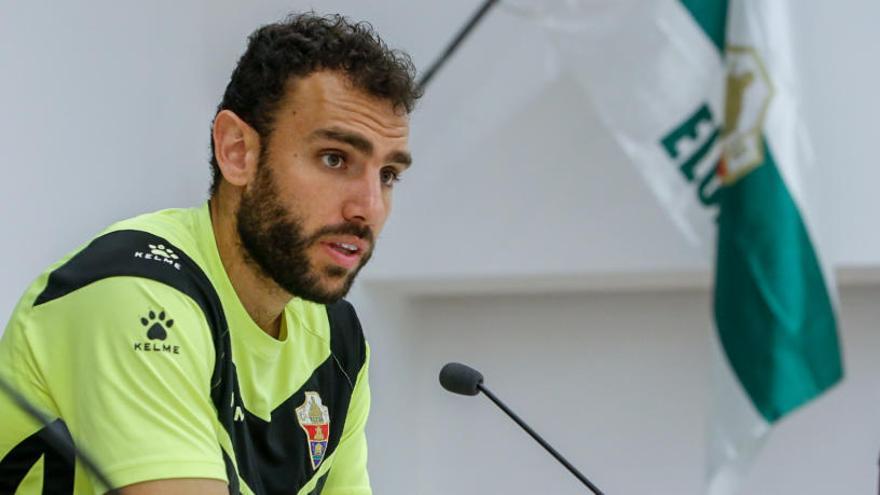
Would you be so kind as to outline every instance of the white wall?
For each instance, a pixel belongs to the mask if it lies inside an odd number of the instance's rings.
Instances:
[[[310,9],[310,2],[277,0],[248,3],[206,0],[131,2],[92,0],[81,2],[46,2],[23,0],[0,0],[0,151],[5,189],[0,197],[0,223],[5,241],[0,243],[4,283],[0,285],[0,317],[5,320],[23,289],[43,268],[114,221],[150,210],[199,204],[207,198],[210,122],[232,70],[245,45],[247,35],[259,25],[280,19],[290,11]],[[370,19],[392,45],[410,47],[413,55],[425,61],[440,49],[450,31],[470,12],[469,2],[459,0],[440,3],[395,0],[376,5],[353,1],[320,2],[321,12],[341,11],[358,18]],[[421,14],[430,15],[432,23],[418,22]]]
[[[355,293],[374,349],[371,469],[377,493],[576,493],[578,486],[482,398],[453,397],[436,386],[436,371],[447,360],[462,360],[482,368],[491,386],[609,493],[697,493],[701,486],[709,336],[708,261],[678,235],[632,167],[623,161],[578,88],[565,79],[549,81],[543,76],[551,63],[533,27],[499,8],[487,20],[435,81],[413,119],[413,151],[417,161],[397,192],[395,212],[381,240],[378,256]],[[208,129],[214,108],[250,30],[309,4],[275,0],[247,4],[225,0],[54,3],[0,0],[0,148],[6,189],[0,199],[2,282],[0,286],[0,317],[6,318],[23,288],[41,269],[112,221],[148,210],[203,202],[208,182]],[[818,168],[829,172],[826,187],[811,192],[823,211],[822,228],[832,241],[827,255],[850,279],[869,284],[842,292],[842,337],[846,348],[847,378],[842,386],[784,422],[772,438],[748,481],[748,493],[863,493],[873,489],[878,442],[876,334],[880,237],[872,216],[880,170],[872,166],[878,134],[874,118],[880,111],[880,67],[870,59],[880,48],[873,20],[880,16],[880,4],[872,0],[820,1],[798,1],[794,14],[807,124],[813,135]],[[441,2],[333,0],[315,4],[321,12],[339,11],[371,21],[390,43],[407,49],[424,68],[474,8],[476,2],[459,0]]]
[[[450,278],[458,290],[481,278],[553,278],[654,280],[658,273],[680,275],[705,271],[708,262],[676,232],[632,166],[624,161],[577,86],[566,80],[546,81],[547,51],[535,27],[500,7],[486,21],[434,82],[413,119],[413,147],[416,163],[398,192],[394,214],[367,277],[399,283],[405,279],[421,281],[421,291]],[[199,0],[137,4],[95,0],[76,5],[4,0],[0,4],[0,99],[5,113],[0,121],[0,142],[9,186],[0,200],[0,222],[8,239],[29,241],[27,250],[15,242],[0,243],[0,259],[10,260],[0,295],[0,314],[8,314],[22,288],[40,269],[113,220],[151,209],[196,204],[204,199],[208,175],[208,128],[214,108],[248,32],[256,25],[281,17],[287,10],[307,8],[308,2],[264,1],[243,9],[237,2]],[[880,13],[880,4],[867,0],[799,2],[793,11],[807,123],[814,137],[817,167],[829,171],[824,188],[810,192],[824,214],[820,225],[832,240],[827,256],[838,266],[866,272],[880,267],[880,233],[869,225],[879,171],[871,165],[877,133],[872,117],[880,111],[880,69],[865,56],[880,49],[870,21]],[[375,4],[338,0],[319,4],[321,11],[339,11],[371,20],[393,45],[407,48],[424,68],[472,10],[472,2],[413,2],[398,0]],[[649,240],[650,254],[641,248]]]
[[[374,481],[378,493],[417,493],[426,495],[456,493],[535,493],[572,494],[586,492],[570,475],[484,397],[455,396],[442,390],[437,381],[438,370],[448,361],[466,362],[482,371],[490,388],[606,493],[700,493],[703,486],[706,417],[709,404],[710,294],[703,290],[639,292],[574,292],[562,294],[416,298],[409,308],[404,367],[398,362],[399,326],[388,340],[377,315],[365,315],[374,348],[373,375],[382,377],[384,386],[376,386],[370,433]],[[847,368],[846,381],[821,398],[783,420],[773,432],[741,492],[757,495],[874,493],[878,481],[877,460],[880,449],[880,377],[879,287],[853,287],[841,291],[841,332]]]
[[[566,79],[544,82],[547,66],[554,65],[537,27],[500,9],[435,82],[415,118],[414,138],[418,171],[411,174],[413,181],[400,191],[400,204],[389,233],[372,273],[378,279],[460,280],[458,290],[481,277],[528,277],[537,274],[577,274],[585,278],[606,274],[686,273],[706,269],[707,260],[679,236],[631,165],[624,160],[579,87]],[[872,188],[879,172],[872,164],[878,132],[872,118],[880,111],[880,96],[873,90],[880,82],[880,68],[865,55],[880,50],[880,39],[874,36],[870,21],[880,13],[880,4],[867,0],[832,2],[794,1],[791,11],[803,108],[812,137],[820,185],[807,190],[822,215],[818,226],[830,241],[826,255],[836,266],[858,269],[877,266],[880,261],[880,236],[867,217],[878,207]],[[424,240],[416,250],[406,241],[411,238]],[[623,112],[638,112],[638,108],[623,108]]]

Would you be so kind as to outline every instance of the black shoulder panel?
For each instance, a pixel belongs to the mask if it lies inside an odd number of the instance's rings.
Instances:
[[[34,306],[47,303],[102,279],[117,276],[131,276],[152,279],[175,288],[191,297],[205,310],[214,306],[219,307],[219,298],[202,270],[183,252],[163,238],[142,231],[122,230],[100,236],[49,275],[47,286],[34,302]]]
[[[167,285],[185,294],[194,300],[202,310],[211,331],[215,354],[215,367],[212,374],[210,395],[217,410],[220,422],[229,430],[233,419],[228,403],[234,389],[238,393],[238,384],[231,358],[229,330],[220,298],[207,276],[195,262],[181,250],[161,237],[145,232],[133,230],[123,230],[106,234],[97,238],[63,265],[50,273],[46,287],[34,302],[34,306],[45,304],[102,279],[118,276],[129,276],[150,279]],[[237,493],[237,477],[230,476],[231,493]],[[224,459],[229,471],[231,467],[228,459]]]
[[[118,276],[132,276],[154,280],[176,289],[192,298],[201,307],[211,331],[217,356],[212,381],[212,395],[220,380],[224,358],[229,349],[228,328],[220,299],[208,278],[198,265],[185,253],[164,239],[146,232],[131,230],[121,230],[100,236],[49,275],[47,286],[34,302],[34,306],[45,304],[102,279]]]

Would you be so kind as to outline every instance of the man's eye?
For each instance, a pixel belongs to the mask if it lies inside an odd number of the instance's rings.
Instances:
[[[394,186],[392,185],[400,180],[400,176],[398,172],[392,169],[383,169],[380,176],[382,184],[388,186]]]
[[[329,168],[338,168],[342,166],[344,162],[342,155],[334,153],[326,153],[321,156],[322,163]]]

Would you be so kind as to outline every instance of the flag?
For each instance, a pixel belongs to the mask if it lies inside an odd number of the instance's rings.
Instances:
[[[811,155],[799,117],[786,1],[746,0],[559,0],[530,10],[510,0],[511,9],[539,20],[554,42],[566,69],[584,88],[614,138],[642,174],[684,235],[705,248],[715,261],[714,320],[717,339],[708,466],[709,493],[733,493],[772,425],[839,382],[843,373],[836,324],[836,295],[833,278],[821,259],[803,178],[810,170]]]

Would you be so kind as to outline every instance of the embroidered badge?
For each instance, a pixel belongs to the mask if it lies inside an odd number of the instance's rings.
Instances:
[[[305,395],[305,400],[302,405],[296,408],[297,421],[306,433],[310,454],[310,458],[313,470],[316,470],[323,460],[328,445],[330,430],[330,424],[329,409],[323,405],[320,395],[316,392],[307,391]]]

